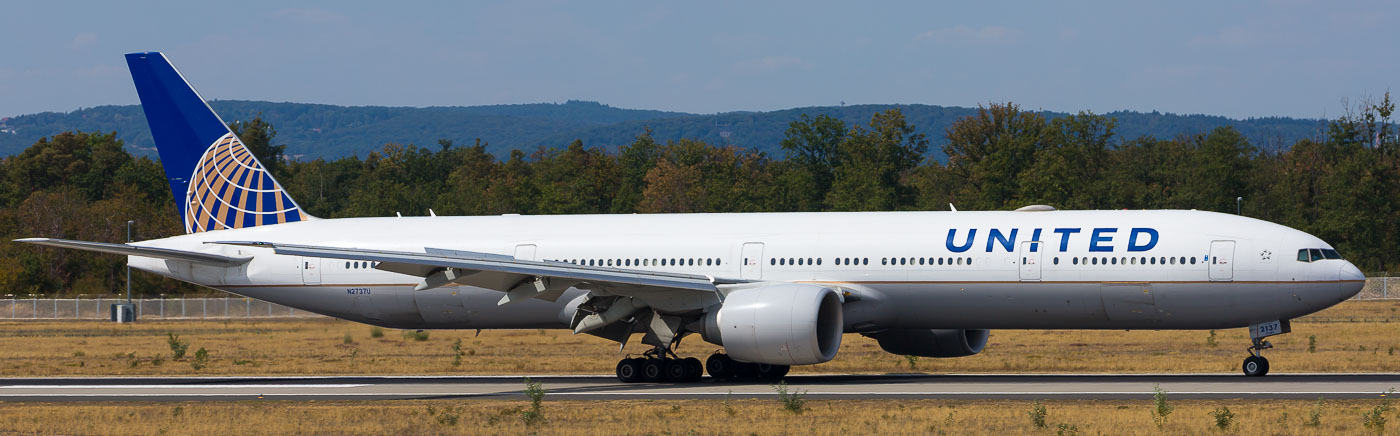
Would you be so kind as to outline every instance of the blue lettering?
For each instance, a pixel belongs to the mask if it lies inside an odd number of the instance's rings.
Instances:
[[[1075,228],[1058,228],[1053,231],[1061,234],[1059,252],[1066,252],[1068,246],[1069,240],[1069,236],[1074,233],[1079,233],[1081,229]]]
[[[1031,252],[1037,252],[1040,240],[1042,229],[1038,228],[1033,230],[1033,234],[1031,240],[1037,242],[1032,244],[1031,245]]]
[[[1107,247],[1098,245],[1102,242],[1105,243],[1113,242],[1111,236],[1102,235],[1105,233],[1113,233],[1117,231],[1117,228],[1095,228],[1092,233],[1089,251],[1092,252],[1112,252],[1113,250],[1111,246]]]
[[[1153,248],[1158,241],[1159,235],[1157,230],[1150,228],[1132,228],[1131,231],[1127,251],[1132,252],[1147,251]],[[1151,237],[1145,245],[1137,245],[1139,234],[1146,234]]]
[[[959,253],[967,251],[972,246],[977,229],[970,229],[965,242],[959,246],[954,244],[956,229],[949,229],[946,246],[950,252]]]
[[[1012,229],[1008,237],[1003,235],[999,229],[991,229],[987,241],[985,252],[992,252],[993,245],[995,241],[1000,241],[1004,249],[1008,252],[1013,251],[1014,242],[1018,229]]]

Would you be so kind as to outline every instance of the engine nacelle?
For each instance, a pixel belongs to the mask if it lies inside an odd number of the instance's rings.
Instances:
[[[876,339],[883,350],[894,354],[927,357],[962,357],[978,354],[983,350],[989,337],[989,330],[983,329],[891,329],[865,335]]]
[[[780,365],[818,364],[833,359],[839,348],[843,331],[841,297],[836,291],[821,286],[802,284],[775,284],[775,285],[735,291],[727,295],[719,309],[706,315],[703,335],[705,341],[724,346],[730,357],[739,361]]]

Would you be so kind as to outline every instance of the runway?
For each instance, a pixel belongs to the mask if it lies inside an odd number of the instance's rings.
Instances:
[[[1162,374],[1128,375],[1094,374],[815,375],[788,376],[786,380],[791,390],[804,391],[810,399],[877,399],[912,398],[963,399],[1151,399],[1154,385],[1160,385],[1174,399],[1340,399],[1377,398],[1386,391],[1400,387],[1400,374],[1275,374],[1256,379],[1233,374]],[[523,399],[524,377],[513,376],[435,377],[399,377],[282,377],[0,378],[0,401],[196,401],[453,399]],[[548,375],[531,377],[547,389],[547,398],[561,400],[768,398],[776,395],[772,384],[710,381],[686,384],[650,383],[622,384],[611,376],[570,376]]]

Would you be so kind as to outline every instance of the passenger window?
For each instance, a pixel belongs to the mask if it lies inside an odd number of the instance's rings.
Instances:
[[[776,265],[777,261],[776,258],[770,258],[770,265]]]
[[[345,267],[346,269],[350,269],[351,265],[350,262],[346,262]]]
[[[1176,258],[1170,258],[1170,264],[1175,265],[1176,263]]]
[[[881,260],[881,264],[883,265],[887,265],[888,263],[888,258],[882,258]]]
[[[717,266],[721,265],[721,260],[720,258],[716,258],[715,261],[715,265]]]
[[[1058,257],[1054,257],[1052,262],[1054,265],[1058,265],[1059,261]]]
[[[1116,265],[1118,264],[1118,259],[1116,258],[1111,258],[1111,264]]]
[[[967,258],[967,263],[968,265],[972,265],[973,261],[973,258]]]
[[[1091,258],[1091,261],[1093,265],[1098,265],[1098,258]]]
[[[1190,258],[1190,264],[1195,265],[1196,263],[1196,259],[1194,256]]]
[[[964,258],[959,258],[958,257],[957,262],[958,265],[962,265],[963,263]]]
[[[869,263],[869,258],[863,258],[862,264],[864,265],[868,265]]]
[[[1077,265],[1079,264],[1079,258],[1072,258],[1072,264]]]
[[[706,262],[706,266],[712,266],[712,259],[708,259],[707,257]]]
[[[906,258],[900,258],[899,261],[900,265],[905,265],[906,261]]]

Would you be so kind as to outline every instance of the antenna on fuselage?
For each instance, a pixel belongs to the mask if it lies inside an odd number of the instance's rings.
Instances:
[[[953,203],[949,203],[950,210],[953,212],[957,212],[957,210]]]
[[[431,217],[436,217],[435,212],[430,208],[429,207],[429,212]]]

